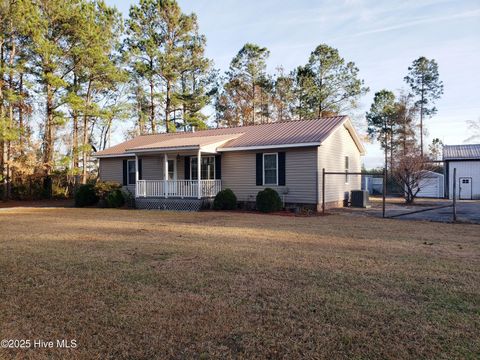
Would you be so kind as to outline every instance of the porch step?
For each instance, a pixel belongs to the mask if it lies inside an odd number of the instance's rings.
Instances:
[[[179,211],[200,211],[201,209],[210,208],[213,200],[211,199],[183,199],[167,198],[169,199],[161,198],[135,198],[135,207],[138,209],[156,210]]]

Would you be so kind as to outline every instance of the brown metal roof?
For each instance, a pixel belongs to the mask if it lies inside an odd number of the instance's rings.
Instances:
[[[345,121],[346,117],[340,116],[336,117],[324,118],[316,120],[293,121],[283,122],[253,126],[241,136],[225,144],[222,148],[234,148],[253,147],[273,145],[307,144],[314,143],[320,144],[339,126]]]
[[[221,149],[229,149],[265,146],[271,146],[302,144],[321,144],[330,134],[347,120],[347,116],[336,116],[310,120],[299,120],[229,128],[208,129],[195,132],[179,132],[139,136],[130,140],[96,153],[95,156],[116,156],[142,149],[161,149],[173,147],[201,146],[231,139],[221,146]]]
[[[469,145],[447,145],[443,147],[443,160],[452,160],[475,159],[480,159],[480,144],[473,144]]]
[[[214,135],[206,136],[197,136],[185,137],[173,136],[165,138],[163,140],[153,143],[147,145],[143,145],[126,149],[132,152],[144,150],[167,150],[173,148],[191,147],[196,148],[230,140],[242,135],[241,133],[237,134]]]

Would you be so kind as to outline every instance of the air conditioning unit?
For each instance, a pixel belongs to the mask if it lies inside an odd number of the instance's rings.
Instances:
[[[351,193],[350,202],[352,207],[358,207],[365,208],[368,206],[369,198],[369,194],[367,190],[352,190]]]

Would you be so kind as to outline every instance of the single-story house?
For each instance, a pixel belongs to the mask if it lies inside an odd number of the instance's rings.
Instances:
[[[456,169],[456,198],[461,199],[480,199],[480,144],[473,144],[471,145],[452,145],[443,147],[443,156],[444,166],[446,195],[449,199],[453,199],[453,187],[454,181],[453,177],[454,169]]]
[[[211,129],[193,132],[166,133],[140,136],[94,154],[99,160],[99,178],[104,181],[112,181],[120,183],[133,194],[137,208],[149,208],[191,210],[199,209],[205,201],[209,201],[222,189],[231,188],[241,203],[254,203],[258,192],[268,187],[276,190],[282,198],[286,207],[301,206],[318,210],[322,203],[322,167],[327,171],[356,172],[361,171],[361,157],[365,152],[363,145],[349,118],[345,115],[311,120],[301,120],[228,128]],[[325,193],[326,206],[341,204],[350,190],[361,188],[361,175],[330,176]]]

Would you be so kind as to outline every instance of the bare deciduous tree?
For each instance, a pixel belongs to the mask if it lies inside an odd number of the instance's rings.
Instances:
[[[398,183],[403,188],[405,201],[408,205],[413,203],[422,186],[422,181],[429,176],[430,166],[425,162],[425,158],[419,153],[411,153],[411,154],[398,157],[394,163],[393,176]]]

